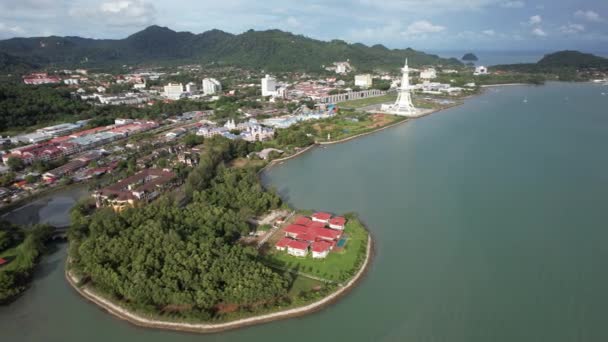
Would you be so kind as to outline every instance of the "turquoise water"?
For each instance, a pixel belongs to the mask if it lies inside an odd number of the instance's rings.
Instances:
[[[608,277],[605,265],[608,255],[608,211],[605,206],[608,193],[608,113],[607,87],[584,84],[552,84],[541,87],[516,86],[489,90],[485,95],[468,100],[463,106],[423,118],[350,142],[316,150],[267,171],[263,181],[276,188],[290,203],[301,208],[330,210],[338,213],[356,211],[368,225],[376,243],[376,253],[371,270],[361,284],[337,304],[313,315],[215,335],[197,335],[141,329],[117,320],[77,296],[65,283],[62,272],[64,249],[46,260],[31,290],[11,306],[0,308],[0,332],[6,341],[417,341],[484,342],[491,341],[608,341]]]

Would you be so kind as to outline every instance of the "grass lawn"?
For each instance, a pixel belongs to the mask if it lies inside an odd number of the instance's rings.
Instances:
[[[321,287],[325,285],[325,284],[317,280],[302,276],[297,276],[289,290],[288,295],[294,297],[292,296],[297,296],[302,292],[308,292],[313,290],[317,287]]]
[[[329,119],[309,124],[315,131],[315,141],[326,141],[329,133],[332,141],[338,140],[352,136],[368,132],[381,127],[406,119],[405,117],[383,114],[366,114],[362,116],[357,114],[352,114],[342,113],[337,116]],[[354,116],[358,116],[358,122],[350,119]]]
[[[289,269],[325,279],[340,282],[348,279],[355,274],[366,253],[366,246],[368,237],[368,233],[363,226],[356,218],[349,219],[345,229],[345,234],[348,236],[345,248],[341,252],[333,251],[324,259],[313,259],[310,253],[307,257],[303,258],[294,257],[285,252],[272,249],[265,258],[265,261],[272,265]]]
[[[360,108],[372,105],[385,103],[388,102],[393,102],[397,99],[397,94],[388,94],[381,96],[373,97],[362,99],[347,101],[339,103],[338,104],[339,107],[352,108]]]

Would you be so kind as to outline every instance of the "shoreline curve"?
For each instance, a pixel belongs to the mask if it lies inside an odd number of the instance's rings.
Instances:
[[[156,329],[198,333],[217,333],[280,320],[299,317],[324,309],[335,302],[355,288],[357,284],[361,281],[369,269],[373,255],[373,246],[371,234],[368,229],[368,239],[366,251],[366,256],[362,265],[353,278],[334,292],[319,300],[303,306],[271,313],[245,318],[223,323],[184,323],[168,321],[145,317],[135,313],[112,301],[96,293],[92,289],[77,286],[78,279],[66,267],[65,274],[66,279],[73,289],[86,299],[117,318],[137,326]]]

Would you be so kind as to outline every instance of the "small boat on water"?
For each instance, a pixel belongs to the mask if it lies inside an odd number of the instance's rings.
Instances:
[[[526,97],[523,101],[523,103],[528,103],[528,99]]]

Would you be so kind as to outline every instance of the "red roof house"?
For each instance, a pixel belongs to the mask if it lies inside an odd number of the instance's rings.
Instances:
[[[286,237],[285,237],[280,240],[280,241],[276,243],[275,248],[278,250],[282,250],[282,251],[286,250],[288,245],[290,241],[294,241],[293,240]]]
[[[327,223],[331,217],[332,215],[328,213],[323,212],[319,212],[312,215],[312,220],[314,221]]]
[[[291,237],[296,238],[298,235],[303,234],[307,232],[307,227],[306,227],[299,225],[293,224],[288,226],[284,229],[285,235]]]
[[[287,244],[288,253],[295,256],[306,256],[308,253],[308,248],[309,244],[305,242],[293,240],[292,240]]]
[[[7,263],[8,261],[6,259],[0,258],[0,265],[3,265]]]
[[[325,241],[317,241],[312,244],[312,254],[313,258],[326,258],[333,246],[333,244],[329,242]]]
[[[295,219],[294,224],[298,225],[307,226],[311,224],[312,223],[311,219],[308,218],[304,216],[299,216]]]
[[[326,223],[322,222],[314,221],[309,224],[308,227],[319,228],[324,228],[326,227]]]
[[[345,228],[346,220],[344,217],[335,217],[329,220],[329,227],[335,229],[343,230]]]

